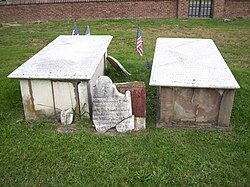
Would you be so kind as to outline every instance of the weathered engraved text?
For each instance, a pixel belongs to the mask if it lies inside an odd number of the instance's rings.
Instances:
[[[117,91],[116,86],[112,82],[110,78],[106,76],[102,76],[97,79],[96,84],[93,90],[93,96],[92,100],[93,104],[93,122],[95,127],[98,132],[105,132],[111,128],[116,127],[118,132],[125,132],[130,131],[134,129],[134,116],[132,115],[131,94],[129,90],[124,94]]]

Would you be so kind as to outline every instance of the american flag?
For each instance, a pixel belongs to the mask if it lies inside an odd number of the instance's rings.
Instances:
[[[74,27],[73,28],[72,35],[79,35],[78,29],[75,21],[74,23]]]
[[[136,47],[136,52],[141,56],[143,56],[143,42],[141,34],[140,26],[138,26],[137,34]]]
[[[90,35],[90,30],[88,25],[86,25],[86,29],[85,30],[84,35]]]

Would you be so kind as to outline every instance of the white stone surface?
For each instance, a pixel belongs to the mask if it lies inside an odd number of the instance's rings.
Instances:
[[[133,130],[137,131],[146,129],[146,117],[136,117],[134,118],[135,120],[135,129]]]
[[[70,108],[74,110],[77,113],[85,117],[89,117],[89,102],[88,83],[84,81],[77,83],[76,81],[64,82],[60,81],[42,80],[20,80],[21,91],[24,111],[26,121],[27,120],[32,120],[40,118],[51,118],[58,116],[62,110],[67,110]]]
[[[73,112],[72,108],[70,108],[66,110],[62,110],[60,114],[60,116],[61,124],[65,125],[69,125],[72,124],[73,120]]]
[[[81,36],[61,35],[45,47],[35,55],[18,68],[8,76],[8,78],[29,79],[74,79],[87,80],[91,79],[103,57],[106,53],[108,47],[111,41],[112,36],[93,36],[95,35],[87,36]]]
[[[75,93],[76,87],[75,89],[74,83],[70,82],[52,81],[53,87],[54,104],[55,106],[56,111],[66,110],[70,108],[76,110],[77,100],[77,94]],[[36,95],[35,96],[36,98]]]
[[[116,86],[112,82],[110,78],[106,76],[102,76],[97,79],[96,84],[93,90],[93,99],[92,97],[93,105],[93,122],[95,127],[98,132],[105,132],[111,128],[116,127],[117,132],[125,132],[130,131],[134,129],[134,117],[132,114],[131,95],[129,90],[124,94],[117,91]]]
[[[123,120],[116,125],[116,130],[119,132],[123,133],[131,131],[134,129],[134,115],[130,115],[129,117]]]
[[[55,114],[54,107],[53,99],[53,95],[51,87],[51,82],[47,80],[20,80],[20,83],[22,98],[23,105],[25,117],[26,120],[38,119],[40,116],[40,118],[44,118],[45,116],[50,117],[54,115]]]
[[[82,82],[78,84],[78,90],[80,110],[80,115],[84,117],[89,117],[87,118],[91,117],[88,115],[90,114],[89,107],[89,99],[90,99],[88,95],[88,83],[82,81]]]
[[[149,85],[154,86],[184,87],[212,88],[232,89],[236,89],[240,88],[240,87],[223,58],[213,41],[210,39],[198,39],[176,38],[157,38],[156,46],[153,63]]]
[[[33,99],[31,94],[30,85],[29,87],[30,83],[29,80],[20,80],[20,86],[22,98],[22,100],[24,111],[25,119],[28,120],[32,119],[36,119],[36,114],[34,110]]]
[[[39,115],[50,116],[54,115],[53,95],[51,86],[51,82],[46,80],[29,80],[30,82],[29,92],[31,95],[31,99],[33,103],[34,107],[34,111]]]

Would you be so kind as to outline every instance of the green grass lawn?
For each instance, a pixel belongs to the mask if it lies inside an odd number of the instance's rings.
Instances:
[[[143,131],[124,134],[116,134],[104,135],[95,133],[88,120],[80,120],[75,124],[78,131],[72,134],[61,134],[56,131],[58,125],[39,121],[27,124],[24,120],[20,90],[18,80],[9,79],[5,77],[59,35],[72,33],[73,21],[52,21],[39,23],[27,22],[17,22],[21,25],[12,25],[5,21],[1,21],[0,34],[0,186],[250,186],[250,61],[250,19],[240,19],[224,22],[220,19],[208,19],[204,20],[190,19],[144,19],[140,20],[128,19],[126,20],[108,20],[88,21],[92,34],[108,34],[114,36],[108,50],[109,54],[117,58],[132,75],[128,77],[117,72],[109,65],[107,74],[115,82],[144,81],[147,86],[147,129]],[[236,91],[235,100],[231,120],[233,130],[229,132],[188,130],[158,129],[154,126],[156,113],[155,107],[156,89],[148,86],[150,71],[144,67],[145,59],[138,56],[135,51],[135,41],[138,21],[140,22],[145,50],[151,63],[157,37],[172,37],[209,38],[213,39],[242,88]],[[86,21],[77,21],[79,32],[84,33]]]

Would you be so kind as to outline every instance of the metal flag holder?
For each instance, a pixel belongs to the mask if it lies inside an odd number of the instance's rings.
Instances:
[[[151,65],[147,57],[146,53],[144,53],[145,55],[146,60],[145,63],[145,67],[148,69],[152,68],[151,67]],[[144,51],[145,51],[145,50],[144,49]]]

